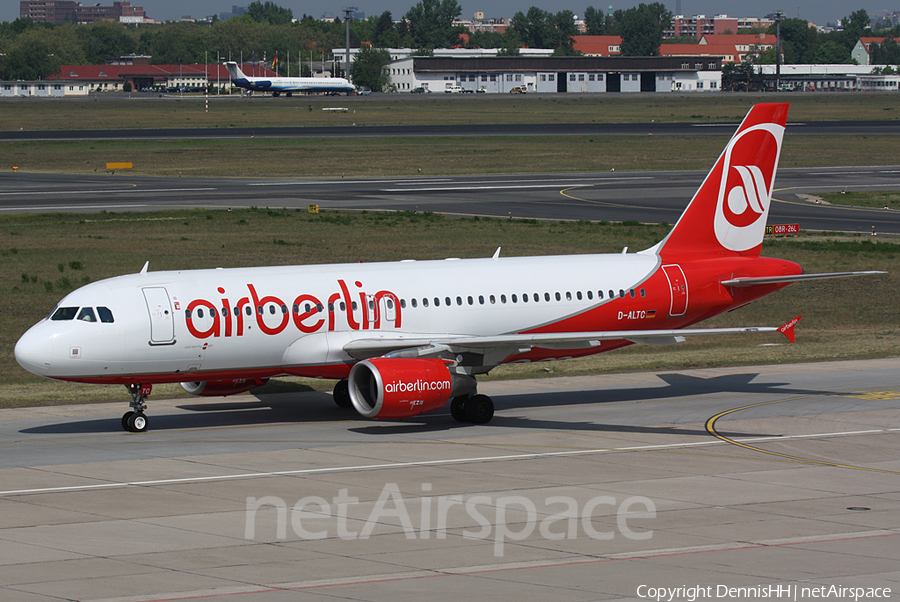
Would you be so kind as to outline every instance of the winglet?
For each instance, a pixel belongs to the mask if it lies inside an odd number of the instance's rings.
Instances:
[[[791,343],[795,343],[795,334],[794,330],[796,325],[802,317],[802,315],[800,315],[778,328],[778,331],[785,335]]]

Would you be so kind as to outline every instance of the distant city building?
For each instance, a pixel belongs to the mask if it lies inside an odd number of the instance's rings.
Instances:
[[[147,18],[142,6],[132,6],[129,1],[113,2],[113,6],[103,6],[99,4],[91,6],[84,6],[79,2],[71,0],[20,0],[20,18],[29,19],[35,22],[44,22],[56,24],[71,23],[87,24],[102,20],[111,20],[126,23],[138,23],[153,22]]]
[[[221,22],[235,16],[239,16],[247,13],[248,9],[246,6],[241,6],[233,5],[231,12],[223,12],[219,13],[218,18]]]
[[[724,15],[719,15],[708,17],[704,15],[697,15],[689,17],[682,15],[675,15],[664,33],[664,38],[683,37],[691,37],[700,38],[705,35],[738,34],[740,29],[766,29],[775,22],[771,20],[752,17],[735,18]]]
[[[871,64],[871,58],[872,44],[882,44],[886,38],[882,37],[862,37],[857,42],[851,52],[851,58],[855,60],[857,64],[867,66]]]
[[[758,34],[735,35],[723,34],[709,34],[703,36],[698,44],[660,44],[660,56],[717,57],[724,63],[743,62],[747,56],[760,51],[764,51],[776,44],[774,35]],[[620,46],[623,39],[619,36],[574,36],[574,49],[586,56],[616,56],[620,54]]]

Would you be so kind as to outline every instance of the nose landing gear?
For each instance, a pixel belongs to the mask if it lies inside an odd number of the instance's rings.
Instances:
[[[134,410],[127,412],[122,416],[121,422],[123,429],[130,432],[145,432],[148,427],[149,421],[144,412],[147,408],[145,401],[149,396],[152,390],[152,385],[131,384],[126,386],[133,400],[129,404]]]

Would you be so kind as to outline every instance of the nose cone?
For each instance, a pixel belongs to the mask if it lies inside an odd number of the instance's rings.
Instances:
[[[14,353],[16,361],[25,369],[35,374],[43,376],[47,375],[51,367],[52,351],[52,339],[42,332],[40,328],[32,328],[22,336],[16,344]]]

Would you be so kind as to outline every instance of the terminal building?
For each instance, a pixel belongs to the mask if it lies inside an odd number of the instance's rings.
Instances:
[[[698,60],[681,57],[495,57],[472,58],[432,57],[410,57],[392,62],[387,68],[390,72],[392,89],[401,92],[421,87],[431,92],[458,91],[466,92],[505,93],[520,91],[536,93],[718,91],[721,85],[721,59],[710,57]]]

